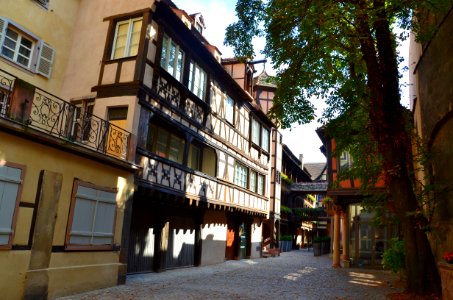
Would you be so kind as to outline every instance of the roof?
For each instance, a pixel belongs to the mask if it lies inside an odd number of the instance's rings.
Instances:
[[[275,77],[267,74],[266,70],[263,70],[263,71],[261,74],[254,78],[254,84],[259,86],[263,86],[276,88],[277,87]]]
[[[321,176],[326,169],[327,164],[325,163],[327,162],[322,162],[320,163],[305,163],[304,165],[304,169],[311,175],[311,179],[314,180],[319,180]]]
[[[291,185],[291,191],[302,192],[327,192],[328,185],[327,181],[320,181],[318,182],[307,182],[295,183]]]

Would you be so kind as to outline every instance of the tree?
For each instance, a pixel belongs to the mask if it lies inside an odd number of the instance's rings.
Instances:
[[[421,28],[413,14],[427,9],[431,11],[451,6],[451,0],[424,1],[418,0],[348,0],[338,1],[316,0],[238,0],[236,7],[238,21],[228,26],[224,43],[234,47],[236,57],[254,57],[252,38],[257,35],[266,37],[265,55],[271,59],[277,71],[277,92],[270,116],[279,120],[284,128],[296,122],[305,123],[314,119],[314,111],[311,99],[324,99],[329,105],[324,117],[331,119],[356,121],[350,118],[360,116],[357,122],[363,133],[356,141],[362,152],[367,147],[377,152],[396,214],[400,220],[405,244],[407,280],[406,289],[410,292],[421,295],[441,293],[440,280],[435,261],[423,224],[423,216],[414,213],[422,208],[417,200],[414,184],[411,135],[407,111],[400,103],[397,41],[405,36],[397,36],[392,30],[397,21],[401,27],[417,29],[422,37]]]

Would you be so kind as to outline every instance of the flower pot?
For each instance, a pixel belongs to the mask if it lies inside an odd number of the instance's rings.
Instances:
[[[314,256],[321,256],[322,252],[322,243],[320,242],[313,242],[313,246]]]

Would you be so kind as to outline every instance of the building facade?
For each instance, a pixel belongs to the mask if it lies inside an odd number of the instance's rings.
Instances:
[[[131,200],[134,187],[133,177],[136,167],[131,158],[128,146],[133,137],[130,132],[90,113],[84,113],[78,106],[61,98],[63,80],[71,47],[80,1],[19,1],[5,1],[0,7],[0,280],[1,296],[7,299],[32,299],[53,298],[83,291],[115,285],[118,281],[118,276],[125,267],[120,262],[120,249],[122,237],[123,219],[126,203]]]
[[[410,91],[411,109],[413,116],[415,130],[420,139],[422,148],[417,148],[415,152],[418,156],[424,151],[428,153],[430,158],[425,166],[416,163],[415,168],[418,181],[425,185],[432,185],[434,191],[431,195],[430,206],[434,208],[430,226],[429,238],[433,252],[438,262],[442,280],[443,296],[447,299],[453,298],[453,290],[451,286],[453,271],[442,259],[443,253],[452,251],[453,235],[453,217],[452,188],[453,176],[450,171],[452,166],[453,152],[452,132],[453,128],[452,90],[453,74],[452,70],[453,62],[451,55],[453,51],[453,46],[449,38],[453,25],[453,19],[451,9],[442,13],[425,12],[420,15],[421,21],[426,27],[435,28],[435,33],[421,43],[415,41],[415,35],[411,35],[410,52],[410,79],[411,87]]]
[[[262,237],[273,232],[280,205],[280,184],[275,178],[280,169],[281,140],[275,126],[253,102],[251,80],[253,73],[253,64],[234,60],[222,60],[220,52],[201,35],[205,25],[200,14],[189,15],[169,1],[122,1],[112,6],[109,0],[98,1],[81,1],[73,41],[87,41],[73,44],[63,85],[63,94],[77,103],[93,103],[93,112],[122,125],[137,138],[130,145],[135,149],[134,162],[141,167],[135,177],[136,188],[129,212],[124,222],[129,233],[122,246],[121,262],[128,265],[127,273],[160,271],[172,268],[218,263],[228,259],[260,257]]]
[[[383,252],[389,247],[388,242],[392,237],[397,236],[397,227],[390,224],[378,225],[374,225],[374,221],[375,214],[364,210],[361,204],[364,198],[370,196],[373,192],[378,193],[382,192],[385,186],[383,180],[378,180],[373,189],[366,196],[361,189],[361,180],[356,178],[352,178],[344,180],[339,180],[339,173],[352,167],[353,165],[353,159],[347,151],[343,151],[339,156],[335,155],[336,151],[336,145],[335,141],[326,131],[323,126],[317,130],[318,135],[323,143],[325,152],[327,159],[327,196],[331,201],[326,202],[333,220],[332,233],[333,241],[333,267],[340,267],[342,262],[344,266],[380,266]]]

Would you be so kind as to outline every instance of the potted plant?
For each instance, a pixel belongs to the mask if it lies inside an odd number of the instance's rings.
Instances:
[[[314,237],[313,240],[313,246],[314,256],[320,256],[322,253],[322,237]]]
[[[443,256],[443,259],[449,264],[453,264],[453,251],[449,252],[445,252]]]

